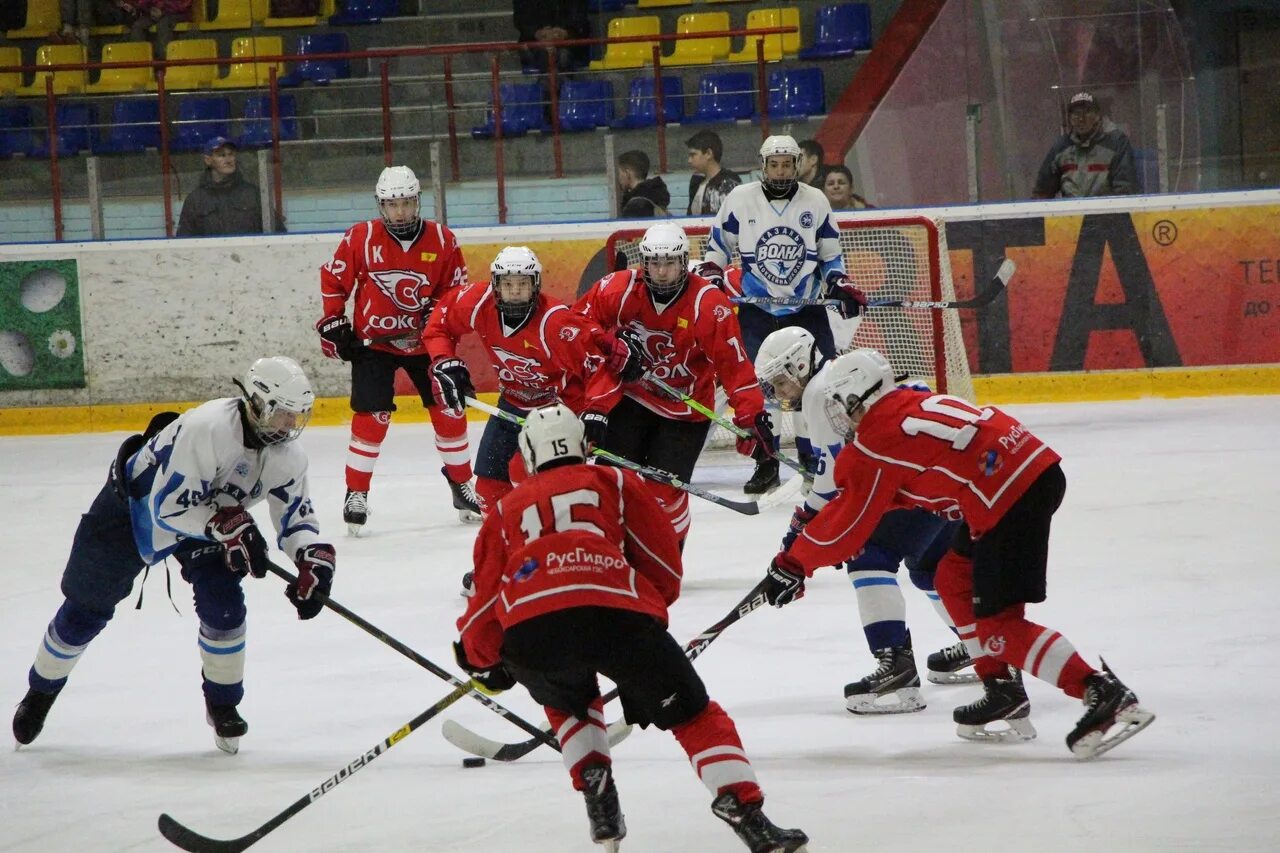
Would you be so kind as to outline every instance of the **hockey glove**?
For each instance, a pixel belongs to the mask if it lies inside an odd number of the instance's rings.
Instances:
[[[765,577],[766,585],[763,591],[767,601],[773,606],[780,608],[802,597],[805,591],[805,575],[803,569],[795,559],[785,552],[781,552],[771,561]]]
[[[590,448],[599,447],[603,445],[608,429],[608,415],[600,412],[586,412],[580,417],[584,427],[584,438]]]
[[[811,520],[817,515],[816,511],[803,504],[795,508],[787,531],[782,542],[781,550],[785,552],[789,549],[799,535]]]
[[[465,412],[466,405],[465,397],[474,397],[476,393],[465,362],[455,356],[438,360],[432,367],[432,378],[434,395],[437,403],[444,406],[460,416]]]
[[[854,283],[852,279],[844,273],[833,270],[826,278],[827,295],[831,298],[837,299],[841,304],[839,310],[843,317],[851,318],[859,315],[867,307],[867,297]]]
[[[299,549],[295,563],[298,569],[298,580],[288,583],[285,594],[297,611],[300,619],[307,620],[315,617],[323,608],[322,597],[327,598],[330,593],[336,568],[336,556],[333,546],[326,544],[312,544]]]
[[[734,418],[734,424],[750,434],[746,437],[737,437],[736,446],[737,452],[741,455],[763,460],[774,448],[774,438],[771,419],[768,412],[763,410],[753,416],[736,414]]]
[[[453,645],[457,662],[460,667],[469,674],[476,684],[476,688],[487,695],[496,695],[515,686],[516,680],[500,661],[489,667],[479,667],[468,660],[465,650],[461,642],[455,641]]]
[[[350,361],[357,346],[357,339],[349,319],[344,315],[336,315],[323,318],[316,325],[316,329],[320,336],[322,353],[327,357],[346,361]]]
[[[266,577],[268,563],[267,546],[252,517],[243,506],[236,505],[219,509],[215,512],[206,526],[206,536],[224,546],[224,561],[228,569],[242,577],[250,573],[256,578]]]
[[[604,347],[606,356],[605,367],[624,381],[636,381],[645,371],[645,362],[642,347],[628,331],[622,329],[618,329],[604,339]]]
[[[720,288],[724,289],[724,270],[713,261],[704,261],[697,263],[693,270],[694,274],[704,279]]]

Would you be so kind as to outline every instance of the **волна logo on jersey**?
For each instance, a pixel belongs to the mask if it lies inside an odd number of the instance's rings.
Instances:
[[[772,284],[780,286],[790,286],[798,275],[805,262],[806,247],[802,236],[787,226],[776,226],[765,231],[758,240],[755,254],[756,268],[760,275]]]
[[[383,293],[401,310],[412,312],[422,311],[430,302],[429,294],[431,283],[425,274],[409,270],[388,270],[384,271],[370,271],[369,276]]]

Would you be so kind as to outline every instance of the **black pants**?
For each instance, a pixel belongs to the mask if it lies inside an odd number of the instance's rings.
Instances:
[[[679,421],[664,417],[651,411],[630,397],[624,397],[609,414],[609,425],[603,444],[604,449],[637,463],[662,469],[686,481],[690,479],[710,428],[710,420]]]
[[[395,374],[398,368],[404,370],[416,388],[425,408],[433,405],[432,386],[429,368],[430,358],[426,355],[401,355],[370,349],[360,348],[351,360],[352,383],[350,406],[355,413],[366,413],[396,410],[394,399]]]
[[[748,356],[753,362],[764,339],[773,332],[781,328],[794,327],[804,328],[814,336],[816,347],[825,359],[835,358],[835,343],[826,308],[821,306],[806,306],[793,313],[784,315],[774,315],[754,305],[744,304],[739,306],[738,317],[744,347]]]

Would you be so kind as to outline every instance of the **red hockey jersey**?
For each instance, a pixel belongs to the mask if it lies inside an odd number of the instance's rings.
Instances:
[[[667,624],[667,607],[678,598],[682,576],[681,552],[674,530],[660,506],[634,473],[618,468],[581,464],[553,468],[531,476],[502,498],[484,521],[474,545],[474,593],[457,625],[469,660],[482,667],[498,662],[504,631],[512,625],[537,616],[573,607],[602,606],[649,614]]]
[[[438,223],[425,220],[416,241],[406,244],[391,235],[380,220],[371,220],[353,225],[344,235],[331,261],[321,268],[321,288],[324,316],[344,315],[348,299],[354,294],[353,329],[362,340],[384,339],[403,332],[405,337],[373,344],[373,348],[417,356],[425,351],[419,336],[412,333],[423,329],[434,302],[443,296],[448,289],[466,283],[467,271],[462,252],[452,231]]]
[[[575,308],[595,320],[603,329],[627,328],[642,344],[648,370],[656,377],[687,394],[706,407],[714,408],[714,387],[717,381],[725,390],[736,413],[753,417],[763,409],[764,403],[751,360],[747,357],[735,309],[724,292],[701,277],[691,274],[683,294],[659,310],[647,290],[640,269],[634,268],[613,273],[596,282],[577,302]],[[606,395],[588,400],[587,409],[608,412],[624,393],[655,413],[677,420],[696,421],[705,417],[643,380],[611,388]]]
[[[467,332],[476,332],[491,358],[502,393],[512,403],[526,409],[561,402],[580,414],[589,386],[603,394],[618,381],[602,367],[605,357],[601,341],[605,333],[589,318],[540,292],[533,316],[518,330],[508,336],[499,315],[492,286],[485,281],[451,291],[435,307],[422,339],[432,359],[455,356],[458,342]]]
[[[858,425],[854,439],[838,454],[834,476],[840,494],[818,512],[788,550],[810,573],[818,567],[834,565],[859,551],[889,508],[917,507],[951,518],[964,518],[975,538],[992,528],[1044,470],[1061,460],[1058,455],[1011,416],[993,407],[979,408],[959,398],[901,387],[872,404]]]

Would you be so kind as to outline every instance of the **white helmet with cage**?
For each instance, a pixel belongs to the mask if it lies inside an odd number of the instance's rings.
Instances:
[[[645,283],[651,292],[658,296],[668,296],[677,292],[685,285],[688,277],[689,255],[689,244],[687,236],[683,228],[675,222],[667,221],[649,226],[639,244],[639,248],[643,266]],[[657,260],[675,260],[678,264],[678,273],[671,282],[657,282],[650,273],[649,262]]]
[[[533,473],[549,465],[575,461],[582,462],[586,457],[585,431],[582,423],[572,410],[561,403],[542,408],[534,409],[529,412],[518,438],[519,446],[527,471]]]
[[[792,326],[776,330],[767,336],[761,344],[755,360],[755,371],[765,399],[778,404],[783,410],[798,410],[803,391],[814,373],[819,356],[814,336],[804,328]]]
[[[788,135],[775,135],[767,137],[760,147],[761,183],[774,194],[785,194],[796,184],[801,150],[795,139]],[[790,156],[793,160],[792,177],[771,179],[768,174],[768,159],[773,156]]]
[[[530,248],[523,246],[509,246],[502,249],[494,259],[490,266],[491,282],[497,307],[504,322],[509,326],[517,326],[527,320],[533,309],[540,291],[542,270],[542,266],[537,256]],[[528,297],[523,300],[512,300],[504,298],[500,286],[500,279],[510,275],[528,277],[531,285]]]
[[[867,408],[896,388],[894,371],[887,359],[878,351],[867,348],[859,348],[838,357],[826,369],[827,390],[825,403],[826,414],[833,429],[848,440],[852,439],[854,429],[861,416],[857,410]]]
[[[375,196],[380,214],[387,229],[392,235],[400,239],[408,239],[416,236],[421,221],[420,214],[421,185],[413,170],[406,166],[391,166],[385,168],[379,176],[375,189]],[[406,217],[398,217],[394,219],[388,215],[385,202],[410,198],[414,202],[411,214]]]
[[[298,437],[310,419],[315,398],[311,384],[300,365],[292,359],[284,356],[272,356],[258,359],[248,369],[241,380],[237,381],[246,402],[246,414],[258,441],[264,445],[287,443]]]

